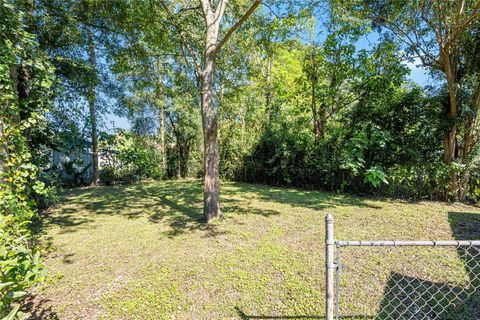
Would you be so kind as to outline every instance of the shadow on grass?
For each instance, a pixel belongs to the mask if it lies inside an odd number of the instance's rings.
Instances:
[[[455,286],[445,283],[438,283],[422,279],[411,277],[395,272],[391,273],[384,290],[384,296],[376,319],[451,319],[480,320],[480,247],[468,246],[460,246],[456,248],[459,257],[464,263],[465,271],[468,276],[467,283],[463,286]],[[452,232],[456,240],[475,240],[480,239],[480,215],[474,213],[454,212],[449,212],[448,216]]]
[[[26,300],[22,302],[22,309],[27,311],[31,314],[27,319],[34,320],[60,320],[58,315],[50,304],[50,300],[42,299],[35,299],[35,296],[28,296]]]
[[[393,272],[388,279],[383,300],[381,306],[380,310],[376,319],[458,319],[471,320],[478,319],[478,313],[475,306],[475,299],[472,300],[474,292],[471,289],[458,286],[452,286],[445,283],[439,283],[407,276]]]
[[[174,180],[159,182],[144,182],[128,185],[108,186],[97,188],[89,188],[68,190],[62,198],[64,203],[54,214],[46,215],[32,227],[35,234],[44,234],[45,229],[55,225],[61,227],[61,233],[74,232],[83,228],[92,228],[97,217],[101,215],[116,215],[131,219],[146,217],[153,223],[160,223],[169,225],[170,229],[166,235],[172,237],[196,230],[206,230],[205,236],[216,236],[222,233],[204,223],[202,204],[203,204],[203,186],[201,180]],[[282,214],[278,211],[254,207],[248,202],[249,197],[299,207],[321,210],[338,206],[354,206],[380,209],[381,207],[366,203],[360,198],[328,193],[303,190],[274,188],[266,186],[241,183],[228,183],[222,190],[221,206],[222,211],[227,217],[237,215],[257,215],[265,217]]]
[[[240,319],[244,320],[265,319],[326,319],[325,316],[313,315],[249,315],[244,312],[240,307],[234,307]],[[362,315],[352,315],[348,316],[341,317],[345,320],[368,319],[373,319],[373,317],[366,317]]]
[[[235,189],[241,192],[249,192],[258,195],[262,200],[276,202],[283,204],[287,204],[296,207],[308,208],[315,210],[323,210],[340,206],[351,206],[374,209],[381,209],[381,206],[367,202],[360,197],[351,195],[339,194],[331,192],[324,192],[300,189],[284,188],[236,182],[234,185]]]
[[[324,319],[326,318],[323,316],[311,315],[294,315],[290,316],[286,315],[275,316],[265,315],[247,315],[241,308],[237,307],[235,307],[235,309],[240,319],[244,320],[257,319]]]

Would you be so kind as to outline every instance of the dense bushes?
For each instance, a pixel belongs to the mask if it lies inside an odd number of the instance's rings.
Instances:
[[[343,66],[348,74],[354,72],[358,78],[346,80],[340,88],[331,93],[334,101],[326,100],[333,80],[321,77],[318,90],[325,90],[316,97],[323,118],[321,134],[316,135],[313,129],[312,103],[309,89],[311,80],[298,72],[298,57],[296,52],[287,53],[282,51],[273,63],[272,77],[273,89],[269,94],[271,106],[265,108],[263,117],[258,115],[259,106],[266,103],[258,93],[253,92],[250,100],[256,101],[257,105],[247,109],[242,134],[238,133],[238,119],[224,125],[228,139],[222,143],[221,171],[225,178],[276,185],[301,187],[361,194],[373,194],[416,199],[445,199],[450,173],[455,168],[445,166],[442,160],[445,125],[444,111],[448,105],[447,95],[441,86],[435,90],[423,88],[406,80],[407,71],[403,65],[397,47],[387,41],[370,53],[363,52],[348,59],[361,62],[355,70],[349,70],[350,66]],[[473,172],[469,186],[469,198],[473,200],[478,192],[477,175]],[[326,70],[339,68],[324,61],[317,67]],[[345,104],[335,105],[335,99],[351,101]],[[285,81],[286,73],[297,79]],[[273,77],[276,73],[284,74],[277,79]],[[382,61],[382,68],[378,67],[378,61]],[[259,119],[264,119],[259,128]],[[240,145],[241,140],[248,141]]]
[[[8,1],[0,1],[0,10],[1,33],[0,42],[0,319],[22,319],[27,317],[20,310],[20,301],[27,295],[26,290],[34,283],[42,278],[42,267],[39,254],[31,238],[30,226],[32,219],[36,214],[38,204],[36,200],[46,195],[45,184],[38,179],[38,169],[32,156],[32,137],[44,121],[43,115],[49,103],[50,89],[53,82],[53,71],[44,54],[39,48],[37,40],[25,22],[29,17],[30,12],[24,9],[22,5]]]
[[[288,186],[295,186],[344,192],[369,193],[418,199],[423,198],[437,198],[442,196],[448,177],[445,166],[441,162],[441,142],[431,125],[440,120],[435,100],[426,96],[419,87],[401,88],[388,100],[376,105],[371,105],[367,102],[338,116],[338,121],[331,122],[324,137],[318,141],[314,141],[310,132],[293,129],[291,124],[277,118],[268,126],[258,142],[252,154],[246,157],[234,178],[243,180],[246,175],[248,181]]]
[[[146,137],[120,130],[114,135],[105,135],[101,140],[101,150],[103,161],[100,177],[101,182],[106,184],[119,183],[127,183],[145,179],[160,179],[166,175],[162,168],[162,155],[157,146],[153,138]]]
[[[0,175],[0,225],[0,318],[7,315],[22,317],[17,303],[10,311],[10,306],[21,299],[26,295],[25,290],[41,277],[42,266],[38,254],[30,240],[30,224],[35,212],[36,203],[33,196],[45,194],[44,184],[37,180],[37,169],[31,162],[30,154],[25,147],[27,143],[16,126],[7,125],[5,129],[2,143],[6,142],[8,153],[6,157],[2,159],[4,167]]]
[[[35,113],[30,114],[29,120],[8,122],[10,112],[19,110],[15,108],[8,110],[3,110],[2,117],[8,121],[2,123],[2,134],[0,138],[0,145],[2,149],[0,160],[2,167],[0,174],[0,297],[0,317],[8,316],[12,319],[25,317],[19,310],[19,304],[11,305],[22,299],[26,294],[25,290],[42,277],[40,256],[31,240],[30,228],[31,220],[35,216],[38,205],[36,199],[44,199],[49,190],[44,188],[45,184],[38,179],[38,168],[34,165],[28,148],[28,144],[24,134],[26,130],[31,130],[41,117]]]

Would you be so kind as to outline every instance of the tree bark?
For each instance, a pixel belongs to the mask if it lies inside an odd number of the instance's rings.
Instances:
[[[444,144],[444,160],[445,164],[452,164],[455,156],[456,140],[457,127],[456,123],[457,111],[457,100],[455,86],[455,81],[453,72],[448,55],[445,55],[445,71],[448,89],[449,95],[449,109],[447,113],[447,120],[451,122],[450,127],[446,134]]]
[[[4,120],[3,122],[4,115],[0,113],[0,182],[4,183],[4,178],[3,174],[5,169],[5,162],[7,159],[7,150],[4,131]]]
[[[267,119],[270,120],[272,115],[271,104],[272,96],[271,75],[271,67],[272,61],[271,63],[271,59],[268,55],[267,59],[266,78],[266,83],[265,102],[267,117]]]
[[[89,22],[87,25],[88,49],[89,49],[89,60],[91,68],[92,74],[90,80],[88,91],[88,96],[89,112],[91,127],[92,153],[92,166],[93,174],[92,185],[97,186],[99,182],[99,169],[98,148],[97,125],[97,121],[95,103],[95,97],[96,75],[95,46],[93,37],[93,33]]]
[[[161,159],[162,175],[165,175],[167,166],[166,163],[165,133],[165,115],[164,106],[162,105],[159,110],[159,133],[158,131],[159,139],[159,147],[161,155]]]
[[[20,59],[20,62],[18,66],[18,70],[16,74],[16,78],[18,98],[19,113],[18,114],[18,121],[21,121],[30,118],[29,102],[28,100],[29,96],[29,92],[28,88],[30,79],[30,69],[27,63],[31,57],[31,46],[29,45],[25,50]],[[33,0],[28,0],[23,2],[25,11],[24,22],[27,27],[26,31],[33,33],[34,32],[33,15]],[[26,135],[29,130],[28,130],[23,134]]]
[[[178,146],[179,160],[179,174],[181,178],[186,178],[188,175],[188,166],[190,150],[189,142],[187,141],[183,141],[181,142],[183,143]]]
[[[29,78],[29,71],[26,62],[29,58],[28,56],[24,56],[21,61],[19,67],[17,74],[18,75],[17,80],[17,87],[19,106],[19,121],[23,120],[28,118],[28,107],[27,103],[28,95],[28,89],[27,89]]]
[[[216,46],[218,30],[215,24],[207,23],[207,31],[206,48],[204,62],[204,66],[201,77],[202,113],[202,117],[204,141],[204,169],[205,173],[204,182],[204,216],[207,224],[211,219],[221,217],[221,213],[219,201],[220,182],[219,171],[219,154],[218,131],[218,116],[214,106],[213,90],[215,70],[216,54]]]
[[[317,134],[316,141],[320,140],[324,136],[326,121],[327,123],[327,107],[325,103],[326,102],[322,102],[319,108],[317,108],[317,118],[315,122]]]
[[[6,103],[8,104],[0,106],[0,171],[2,175],[0,179],[1,184],[5,182],[5,178],[3,175],[5,171],[5,163],[7,162],[9,154],[8,153],[8,143],[7,138],[5,135],[5,123],[12,123],[13,120],[19,122],[19,118],[18,113],[12,118],[10,118],[8,112],[9,108],[12,108],[11,103]],[[17,82],[17,65],[10,65],[10,78],[12,86],[11,90],[17,90],[15,85]],[[1,0],[0,1],[0,14],[3,8]]]
[[[159,142],[159,149],[161,156],[161,161],[162,175],[165,176],[167,168],[166,159],[165,133],[165,97],[163,93],[163,81],[161,72],[162,70],[161,60],[157,57],[157,61],[158,87],[160,88],[158,92],[157,102],[159,107],[159,129],[158,133],[159,139],[158,144]]]
[[[475,147],[478,142],[478,135],[477,131],[478,125],[478,114],[480,111],[480,81],[477,85],[476,91],[473,100],[473,105],[474,111],[472,117],[467,120],[465,127],[465,131],[463,137],[463,147],[461,155],[462,157],[462,162],[465,167],[461,174],[459,178],[458,185],[458,201],[465,202],[466,200],[468,184],[470,173],[471,152],[475,149]]]
[[[311,60],[312,66],[311,74],[310,78],[311,86],[311,103],[313,128],[314,142],[317,142],[320,136],[320,131],[321,129],[319,121],[319,117],[318,112],[316,95],[317,79],[316,50],[315,46],[312,44]]]
[[[263,0],[256,0],[245,13],[228,31],[223,38],[217,44],[220,25],[228,0],[221,0],[214,11],[212,7],[212,2],[208,0],[200,0],[201,5],[205,21],[206,31],[206,36],[203,66],[199,72],[201,80],[201,95],[202,117],[204,141],[204,216],[207,223],[209,223],[211,219],[221,217],[221,213],[219,201],[220,184],[219,169],[218,115],[214,105],[213,90],[215,75],[216,54],[229,39],[232,35],[253,13]]]
[[[449,96],[449,109],[448,107],[446,118],[449,124],[449,128],[445,134],[444,143],[444,163],[449,166],[451,166],[455,159],[457,128],[456,122],[457,112],[457,101],[455,85],[456,85],[455,76],[452,67],[449,54],[445,48],[441,48],[440,54],[444,72],[446,77]],[[452,171],[450,178],[447,197],[454,201],[458,201],[458,174]]]
[[[314,141],[316,142],[318,139],[320,132],[319,133],[318,121],[318,117],[316,99],[316,83],[315,78],[316,77],[312,76],[311,83],[311,107],[312,111],[313,127]]]

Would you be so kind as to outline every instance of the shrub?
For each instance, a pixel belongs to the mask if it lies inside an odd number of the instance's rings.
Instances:
[[[39,180],[44,184],[43,191],[35,194],[36,203],[38,208],[43,209],[56,205],[60,200],[59,195],[62,189],[61,184],[62,186],[61,180],[58,173],[53,171],[45,172],[40,174]]]
[[[19,304],[11,305],[22,299],[26,294],[25,290],[34,283],[42,278],[42,266],[40,262],[40,256],[31,243],[29,226],[33,217],[36,213],[36,196],[46,196],[49,191],[44,188],[45,184],[37,179],[38,168],[31,163],[31,156],[26,147],[26,142],[21,129],[14,125],[6,127],[3,137],[0,142],[7,147],[7,152],[3,159],[4,171],[0,173],[0,223],[0,318],[9,316],[9,319],[20,318],[26,316],[19,311]],[[12,141],[16,143],[8,143]]]
[[[31,132],[38,128],[50,97],[50,88],[54,80],[53,69],[40,49],[34,35],[26,31],[26,14],[22,9],[24,4],[19,2],[14,5],[9,1],[1,1],[2,27],[0,42],[0,319],[21,319],[27,316],[20,311],[19,301],[26,295],[26,290],[34,283],[42,278],[42,267],[39,253],[35,249],[31,241],[29,226],[33,217],[36,213],[36,195],[45,195],[44,183],[38,180],[38,168],[33,164],[28,137]],[[26,79],[18,76],[26,87],[27,97],[20,97],[17,82],[12,80],[12,70],[18,70],[19,65],[29,70],[30,77]]]
[[[106,185],[111,185],[116,181],[115,172],[115,168],[112,166],[109,166],[102,168],[100,172],[100,181]]]
[[[43,272],[42,265],[40,261],[40,253],[33,249],[29,240],[28,221],[20,221],[11,215],[2,215],[0,218],[0,260],[2,263],[0,265],[0,311],[0,317],[5,317],[12,320],[14,316],[21,318],[28,316],[19,310],[19,303],[12,308],[10,306],[14,303],[19,301],[27,294],[26,289],[43,277]]]
[[[102,154],[106,160],[100,174],[101,182],[106,184],[121,183],[129,183],[144,179],[153,179],[157,180],[163,178],[165,174],[161,167],[162,161],[162,157],[152,138],[139,135],[121,130],[114,135],[106,136],[101,141]]]

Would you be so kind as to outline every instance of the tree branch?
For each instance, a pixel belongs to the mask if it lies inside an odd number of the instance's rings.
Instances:
[[[207,18],[211,12],[211,8],[210,4],[208,0],[199,0],[201,8],[202,8],[203,15],[206,23],[208,23]]]
[[[222,18],[223,17],[227,2],[229,1],[227,0],[221,0],[221,1],[216,10],[215,15],[215,22],[217,25],[217,27],[220,23],[220,21]]]
[[[473,10],[473,13],[467,18],[465,22],[459,24],[455,30],[453,30],[451,40],[453,43],[457,38],[465,29],[466,28],[479,17],[480,11],[480,1],[478,1],[475,6]]]
[[[171,21],[173,26],[177,29],[179,36],[180,41],[184,48],[185,47],[186,47],[192,57],[197,75],[201,75],[201,69],[198,60],[197,56],[194,51],[188,43],[188,42],[185,37],[184,33],[179,24],[171,13],[165,1],[161,0],[160,1],[160,3],[164,9]]]
[[[216,49],[216,53],[217,51],[218,53],[223,46],[229,39],[236,30],[243,25],[248,18],[253,14],[256,9],[262,2],[262,0],[255,0],[255,1],[252,5],[247,11],[230,29],[225,36],[219,43]]]
[[[195,6],[197,7],[193,7],[183,8],[179,9],[178,14],[180,14],[180,13],[192,10],[197,10],[202,9],[201,6]]]

